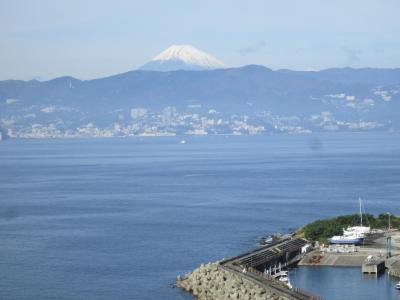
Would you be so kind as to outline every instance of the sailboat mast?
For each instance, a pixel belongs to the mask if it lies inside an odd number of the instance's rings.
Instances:
[[[362,210],[362,206],[361,199],[359,196],[359,204],[360,212],[361,226],[363,226]]]

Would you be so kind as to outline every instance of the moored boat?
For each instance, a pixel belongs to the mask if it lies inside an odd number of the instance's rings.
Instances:
[[[369,234],[371,232],[371,228],[366,226],[354,226],[350,227],[350,226],[345,230],[344,231],[344,235],[349,234]]]
[[[334,236],[328,240],[332,244],[351,244],[358,245],[363,244],[365,238],[364,235],[358,234],[353,234],[355,235],[350,235]]]
[[[370,233],[372,229],[368,226],[363,226],[363,222],[362,205],[361,198],[359,198],[360,214],[360,226],[350,226],[346,228],[348,229],[343,229],[343,235],[337,236],[333,236],[332,238],[328,239],[331,244],[351,244],[358,245],[363,244],[365,239],[365,235]]]
[[[288,271],[282,271],[280,272],[279,281],[283,283],[288,287],[291,289],[292,289],[292,286],[289,279],[289,275]]]

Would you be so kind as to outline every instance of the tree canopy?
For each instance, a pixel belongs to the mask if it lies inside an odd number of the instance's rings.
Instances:
[[[303,230],[305,238],[312,240],[325,241],[329,238],[335,235],[340,235],[343,233],[343,229],[349,226],[356,226],[360,225],[360,217],[357,213],[352,215],[346,215],[322,220],[318,220],[311,223],[305,226]],[[371,214],[367,214],[363,216],[363,225],[367,225],[374,229],[387,229],[389,224],[389,213],[381,213],[376,217]],[[395,216],[390,213],[390,218],[391,228],[400,229],[400,217]]]

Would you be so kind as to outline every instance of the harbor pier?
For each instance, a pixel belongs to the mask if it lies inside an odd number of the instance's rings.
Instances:
[[[245,270],[252,268],[270,275],[280,270],[298,262],[302,257],[302,248],[308,244],[308,242],[300,237],[295,239],[286,239],[282,241],[279,241],[273,244],[265,246],[261,248],[224,261],[223,265],[230,265],[241,268]]]
[[[364,261],[362,265],[362,273],[365,274],[375,274],[377,275],[385,270],[385,260],[381,258],[369,255]]]
[[[289,300],[324,300],[324,298],[312,294],[304,290],[292,287],[286,283],[279,280],[277,274],[289,266],[297,263],[301,258],[303,254],[303,247],[309,243],[305,240],[300,238],[288,238],[229,259],[226,259],[217,263],[204,265],[190,273],[182,277],[177,278],[177,286],[181,287],[195,295],[199,300],[204,299],[236,299],[257,300],[266,299]]]
[[[385,231],[381,230],[368,235],[362,244],[338,244],[326,245],[315,242],[314,249],[311,242],[301,237],[302,229],[296,232],[256,249],[231,258],[201,266],[193,271],[177,279],[177,286],[195,295],[198,300],[232,299],[255,300],[292,300],[324,300],[322,297],[292,286],[288,277],[287,268],[291,266],[324,266],[359,267],[363,274],[379,274],[386,269],[390,275],[400,277],[400,231],[396,230]],[[386,243],[390,239],[390,244]]]

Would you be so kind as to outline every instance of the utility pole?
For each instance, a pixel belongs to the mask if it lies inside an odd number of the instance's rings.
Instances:
[[[387,258],[390,258],[391,256],[391,236],[387,236],[386,240],[387,254]]]
[[[391,219],[390,220],[391,216],[391,213],[390,212],[386,213],[388,214],[388,231],[390,231],[391,227],[391,221],[390,223]]]

